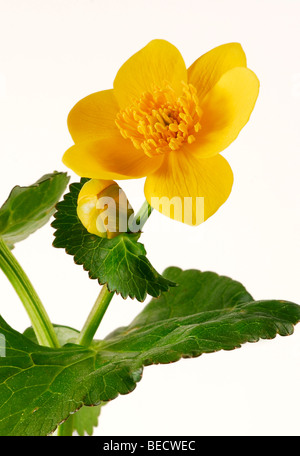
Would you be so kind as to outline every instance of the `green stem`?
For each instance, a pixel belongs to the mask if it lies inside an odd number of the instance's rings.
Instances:
[[[137,213],[133,221],[132,226],[132,231],[136,232],[137,231],[137,227],[140,232],[152,213],[153,209],[146,200],[143,204],[140,209]]]
[[[73,427],[73,419],[74,415],[70,415],[66,421],[60,425],[58,427],[57,436],[72,436],[74,428]]]
[[[55,348],[59,347],[59,343],[51,322],[36,292],[24,271],[2,238],[0,236],[0,267],[8,278],[14,288],[23,304],[30,319],[38,341],[40,345],[48,346]]]
[[[84,346],[88,346],[90,345],[97,330],[112,298],[114,293],[109,291],[106,285],[103,286],[88,317],[82,329],[78,338],[77,343]]]

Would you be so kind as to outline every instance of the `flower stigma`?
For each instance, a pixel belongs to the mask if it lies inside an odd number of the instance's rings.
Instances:
[[[136,149],[141,149],[149,157],[173,151],[179,150],[184,143],[192,144],[196,139],[197,135],[201,129],[200,119],[201,121],[202,111],[199,105],[196,88],[191,84],[187,84],[182,81],[183,87],[182,95],[178,96],[172,88],[168,85],[163,88],[155,87],[152,92],[145,92],[141,95],[140,99],[135,101],[132,105],[118,113],[115,121],[123,137],[131,140]]]

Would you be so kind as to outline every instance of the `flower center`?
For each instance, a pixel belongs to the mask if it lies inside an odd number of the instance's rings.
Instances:
[[[177,96],[172,88],[168,86],[162,89],[157,87],[151,92],[146,92],[142,94],[141,98],[129,107],[119,112],[116,119],[116,123],[122,135],[126,139],[130,139],[135,147],[143,150],[146,155],[150,157],[168,152],[177,150],[185,143],[192,144],[196,139],[196,137],[201,128],[200,121],[202,115],[202,111],[199,104],[195,87],[191,84],[183,83],[183,91],[180,97]]]

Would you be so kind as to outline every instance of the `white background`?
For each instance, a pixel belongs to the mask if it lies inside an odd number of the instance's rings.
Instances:
[[[300,3],[296,0],[253,0],[249,1],[193,0],[109,0],[0,0],[0,137],[1,141],[0,194],[3,203],[14,184],[29,185],[42,175],[54,170],[67,171],[60,159],[72,142],[66,126],[67,113],[79,99],[95,91],[111,88],[117,70],[126,59],[154,38],[167,39],[179,48],[188,66],[203,53],[220,44],[236,41],[242,44],[248,59],[248,65],[258,76],[261,82],[260,95],[251,119],[237,139],[224,153],[233,168],[235,181],[231,197],[214,216],[197,228],[185,226],[154,213],[145,227],[143,239],[150,260],[160,273],[169,265],[213,271],[240,280],[256,299],[284,299],[300,303],[299,278],[299,230],[300,226],[299,207],[299,115],[300,93],[299,26]],[[103,409],[96,435],[148,436],[181,435],[300,435],[300,394],[300,325],[293,335],[246,345],[234,351],[211,354],[169,365],[146,367],[142,380],[133,393],[117,398]],[[100,288],[64,251],[52,248],[53,228],[46,226],[15,248],[14,253],[30,277],[53,322],[80,329]],[[127,324],[143,308],[143,304],[115,296],[96,336],[101,338],[116,327]],[[1,314],[16,330],[23,331],[30,323],[7,278],[0,274]],[[137,210],[144,200],[142,180],[124,182],[123,187]],[[79,179],[70,172],[72,182]]]

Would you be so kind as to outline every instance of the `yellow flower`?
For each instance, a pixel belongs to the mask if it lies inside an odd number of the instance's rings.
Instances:
[[[151,206],[174,219],[193,225],[197,225],[215,213],[229,196],[233,182],[233,175],[229,164],[220,154],[237,136],[249,119],[258,95],[259,82],[256,76],[246,65],[246,58],[240,43],[231,43],[219,46],[200,57],[187,70],[180,52],[172,44],[163,40],[154,40],[126,61],[117,73],[112,89],[91,94],[77,103],[68,116],[68,127],[75,144],[64,153],[63,163],[80,176],[106,180],[139,178],[147,176],[144,189],[146,198]],[[204,197],[204,214],[198,218],[199,201]],[[163,197],[172,204],[162,204]],[[188,205],[189,211],[187,216],[183,209]]]

